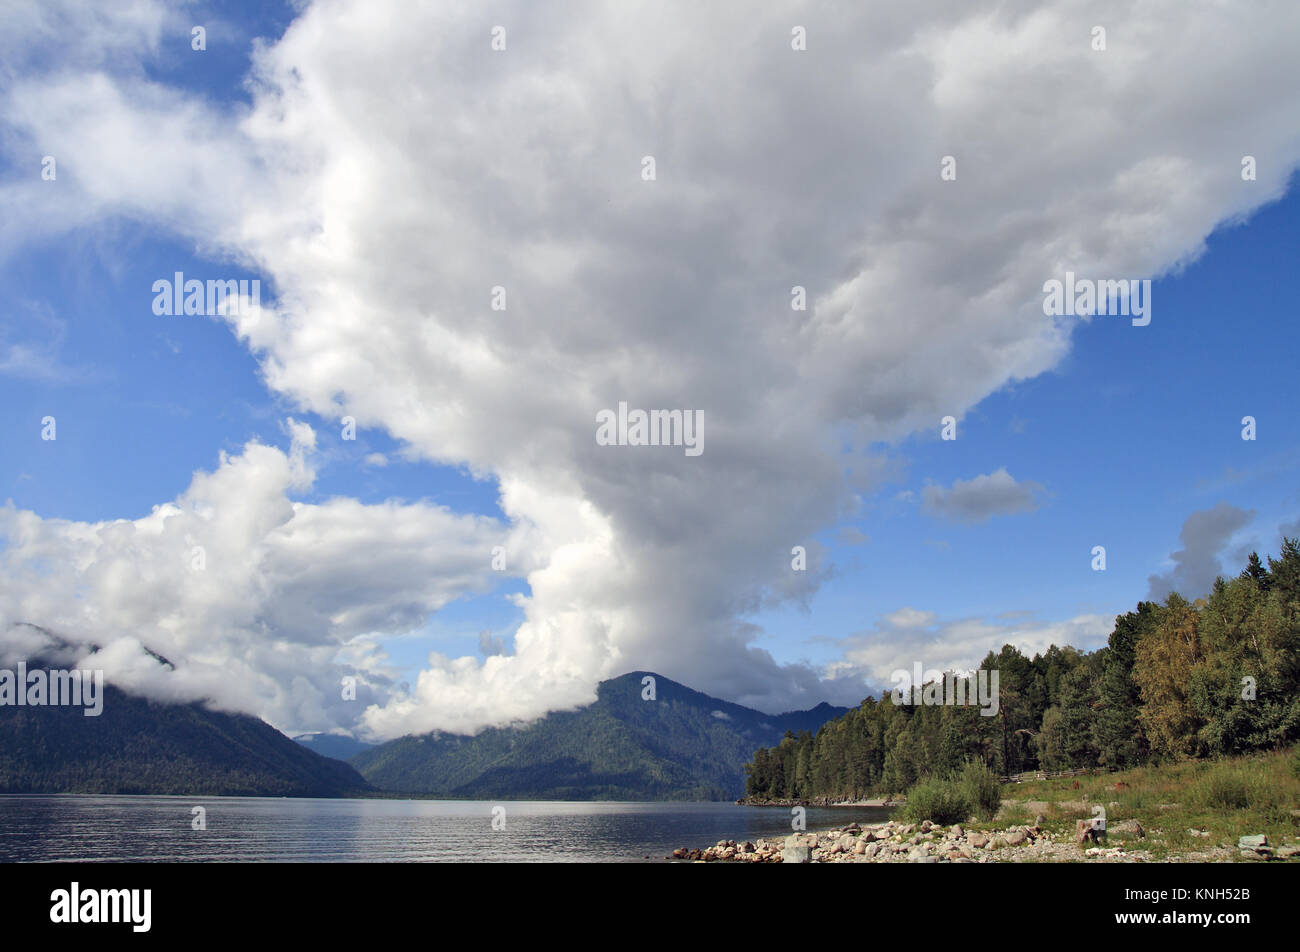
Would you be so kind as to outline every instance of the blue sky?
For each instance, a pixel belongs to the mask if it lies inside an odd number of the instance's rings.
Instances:
[[[1239,224],[1226,225],[1210,236],[1206,253],[1182,272],[1154,282],[1152,324],[1139,328],[1120,318],[1099,317],[1075,330],[1070,356],[1053,372],[1005,387],[973,408],[953,441],[938,440],[939,428],[891,448],[907,462],[907,476],[871,499],[866,517],[853,523],[872,541],[860,546],[836,545],[837,532],[825,533],[842,575],[825,585],[807,612],[789,611],[759,621],[776,638],[848,633],[900,603],[921,605],[949,617],[990,616],[1009,609],[1029,611],[1042,618],[1123,613],[1149,595],[1149,575],[1167,572],[1186,516],[1224,501],[1257,514],[1223,552],[1226,573],[1240,571],[1242,551],[1277,552],[1280,527],[1300,516],[1300,425],[1291,411],[1295,355],[1300,352],[1300,327],[1284,317],[1292,307],[1287,286],[1300,242],[1300,201],[1293,188],[1284,199]],[[917,491],[928,481],[944,485],[998,468],[1046,487],[1040,509],[974,526],[942,525],[896,498],[896,492]],[[1106,546],[1107,571],[1091,570],[1093,545]],[[1249,414],[1257,419],[1256,441],[1243,440],[1241,419]],[[825,660],[829,652],[807,647],[810,659]]]
[[[852,40],[869,26],[807,11],[824,64],[790,69],[783,44],[744,46],[723,66],[699,37],[729,24],[653,23],[657,46],[609,17],[538,21],[507,3],[491,15],[511,23],[511,52],[486,60],[482,16],[450,8],[418,24],[384,4],[355,20],[340,6],[193,5],[180,12],[149,0],[99,21],[67,49],[48,24],[83,12],[72,0],[9,23],[14,50],[0,101],[0,184],[14,213],[0,236],[0,426],[1,552],[12,576],[0,617],[145,644],[183,659],[189,690],[214,693],[224,665],[248,665],[227,702],[293,729],[467,729],[579,702],[597,678],[648,667],[740,702],[772,709],[857,699],[896,665],[969,663],[1007,639],[1035,651],[1053,641],[1097,648],[1115,615],[1170,587],[1208,587],[1216,565],[1235,573],[1247,551],[1276,552],[1280,528],[1300,521],[1300,425],[1290,407],[1298,343],[1289,283],[1300,242],[1295,139],[1275,118],[1294,105],[1281,81],[1253,109],[1195,108],[1207,90],[1167,82],[1167,55],[1201,55],[1202,27],[1137,21],[1111,33],[1168,31],[1168,47],[1094,56],[1065,13],[1037,19],[916,16],[906,27],[929,74],[896,57],[899,37]],[[700,459],[593,451],[592,412],[621,398],[705,407],[707,450]],[[1150,325],[1100,315],[1054,337],[1038,290],[1066,259],[1084,276],[1154,279]],[[187,278],[260,279],[265,315],[245,320],[154,315],[152,283],[181,270]],[[1253,60],[1290,70],[1273,34],[1247,29],[1214,51],[1218,82],[1251,87]],[[1036,126],[1045,102],[1096,116],[1122,116],[1138,87],[1149,109],[1140,136],[1098,121],[1087,143]],[[1008,482],[1021,511],[976,492],[989,518],[965,522],[925,501],[990,477]],[[201,537],[213,556],[202,585],[160,567]],[[764,295],[787,278],[809,284],[810,313],[794,319]],[[1003,76],[1011,57],[965,58],[973,42],[1052,52]],[[365,714],[329,699],[339,672],[363,676]],[[948,149],[959,155],[960,189],[939,183],[931,161]],[[485,289],[510,284],[511,312],[484,318]],[[663,179],[647,190],[635,170],[657,150]],[[813,551],[813,572],[791,575],[791,546]],[[782,137],[770,118],[798,107],[797,136]],[[1238,156],[1260,156],[1260,182],[1241,181]],[[36,178],[45,151],[59,154],[57,182]],[[511,549],[510,572],[487,567],[495,543]],[[208,50],[190,50],[189,26],[206,22]],[[960,417],[956,441],[938,438],[944,413]],[[361,419],[355,442],[340,437],[345,412]],[[832,82],[866,55],[874,72]],[[1078,57],[1073,79],[1054,71],[1053,58]],[[718,72],[712,85],[692,81],[689,64]],[[873,121],[849,129],[837,118],[856,110]],[[1107,571],[1092,571],[1093,546],[1106,546]],[[58,440],[41,440],[43,417],[56,417]],[[1257,440],[1240,438],[1245,415],[1257,418]],[[746,20],[746,36],[787,27]]]
[[[1071,354],[1058,369],[991,394],[966,416],[954,441],[939,440],[939,429],[882,448],[902,471],[864,499],[863,514],[818,534],[833,554],[834,575],[808,603],[751,616],[767,632],[760,643],[782,659],[826,663],[838,653],[833,640],[860,630],[901,604],[921,605],[945,618],[986,617],[1019,610],[1044,619],[1123,612],[1148,595],[1148,576],[1166,571],[1184,518],[1223,500],[1256,513],[1239,544],[1275,553],[1279,526],[1300,517],[1300,425],[1289,407],[1300,329],[1287,315],[1287,284],[1300,243],[1300,201],[1293,188],[1285,199],[1211,235],[1206,253],[1183,272],[1155,282],[1152,323],[1139,329],[1118,318],[1099,317],[1075,330]],[[49,357],[49,371],[0,375],[0,399],[6,431],[24,436],[8,444],[0,471],[6,500],[47,517],[86,521],[139,517],[185,488],[195,470],[212,468],[218,448],[235,453],[249,439],[287,446],[281,420],[295,411],[263,385],[254,359],[217,320],[154,317],[151,282],[174,267],[203,278],[212,266],[172,241],[120,222],[110,232],[29,248],[3,264],[3,278],[14,302],[5,326],[7,343],[25,341]],[[309,498],[428,499],[460,510],[500,517],[496,485],[461,468],[402,461],[399,445],[380,430],[362,430],[354,446],[333,438],[335,422],[299,413],[318,429],[327,461]],[[898,494],[1000,468],[1045,487],[1039,510],[970,526],[937,521]],[[386,643],[411,678],[431,648],[454,655],[477,653],[479,631],[508,638],[522,614],[500,596],[528,588],[513,578],[489,594],[455,602],[418,634]],[[39,420],[48,413],[58,420],[60,440],[41,442]],[[1240,419],[1249,414],[1259,421],[1256,441],[1242,441]],[[1106,545],[1108,570],[1093,572],[1091,548]],[[857,527],[870,541],[845,545],[839,529]],[[364,457],[377,451],[391,460],[385,467],[365,466]],[[1227,572],[1237,569],[1238,545],[1225,552]]]

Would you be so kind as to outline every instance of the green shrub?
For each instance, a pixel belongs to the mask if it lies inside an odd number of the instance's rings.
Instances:
[[[932,779],[916,785],[907,792],[907,799],[902,811],[904,819],[910,822],[929,820],[933,823],[947,825],[964,822],[972,811],[972,805],[960,789],[957,782]]]
[[[957,790],[969,805],[968,816],[971,812],[983,820],[991,820],[999,810],[1001,803],[1001,786],[998,776],[982,762],[977,760],[968,760],[955,779]]]

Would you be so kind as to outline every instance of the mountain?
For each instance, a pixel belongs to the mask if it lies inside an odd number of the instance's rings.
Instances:
[[[596,702],[573,712],[553,712],[526,727],[488,729],[473,737],[438,733],[400,738],[352,757],[349,762],[373,785],[386,791],[475,799],[535,799],[708,800],[735,799],[744,793],[743,767],[757,748],[778,743],[786,731],[813,730],[849,710],[824,703],[809,711],[770,715],[697,692],[669,679],[647,672],[634,672],[600,683]],[[642,678],[655,678],[656,700],[642,700]]]
[[[255,717],[211,711],[199,704],[171,704],[149,701],[105,684],[102,714],[87,718],[80,706],[0,706],[0,793],[64,793],[334,797],[367,792],[370,787],[352,767],[309,750]]]
[[[293,740],[322,756],[346,762],[352,757],[375,746],[348,736],[323,733],[310,733],[294,736]]]

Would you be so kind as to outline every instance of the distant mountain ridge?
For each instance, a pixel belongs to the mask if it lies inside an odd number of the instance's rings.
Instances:
[[[171,704],[142,699],[105,683],[102,714],[87,718],[79,706],[0,706],[0,793],[49,793],[336,797],[369,793],[372,789],[351,766],[316,754],[255,717],[211,711],[200,704]]]
[[[363,742],[349,736],[324,733],[308,733],[293,736],[294,741],[322,756],[346,762],[351,758],[364,751],[373,749],[376,745]]]
[[[637,671],[600,683],[596,702],[576,711],[551,713],[524,728],[492,728],[472,737],[446,734],[408,735],[355,755],[348,761],[374,786],[384,791],[475,799],[518,799],[725,800],[744,794],[743,768],[757,748],[778,743],[786,731],[815,730],[849,710],[823,703],[810,710],[772,715],[706,695],[653,672]],[[644,677],[655,678],[655,700],[642,700]]]

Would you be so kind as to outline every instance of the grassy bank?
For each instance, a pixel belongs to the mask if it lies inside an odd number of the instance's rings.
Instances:
[[[1057,833],[1072,831],[1076,820],[1091,817],[1095,806],[1104,807],[1110,840],[1137,844],[1139,837],[1115,829],[1127,820],[1136,820],[1146,833],[1141,846],[1158,858],[1223,846],[1236,846],[1239,836],[1263,833],[1275,844],[1294,841],[1300,831],[1300,747],[1289,750],[1208,761],[1193,761],[1139,768],[1127,771],[1002,785],[1003,804],[996,820],[983,824],[990,827],[1012,823],[1033,823],[1037,815],[1045,817],[1044,829]]]

